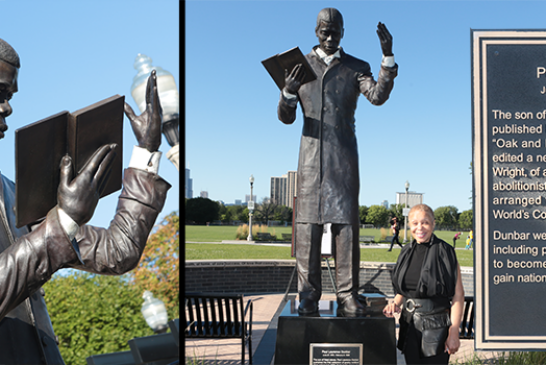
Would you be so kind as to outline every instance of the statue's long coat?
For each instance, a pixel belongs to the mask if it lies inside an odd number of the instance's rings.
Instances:
[[[317,79],[302,85],[298,92],[298,99],[302,107],[304,119],[300,148],[297,181],[297,208],[296,222],[301,223],[316,223],[357,224],[359,220],[358,204],[359,184],[358,152],[355,131],[355,113],[358,98],[361,92],[373,105],[381,105],[389,98],[399,66],[381,68],[377,82],[373,78],[369,64],[347,54],[341,50],[341,58],[333,60],[328,67],[313,50],[305,56],[316,75]],[[283,123],[290,124],[296,120],[296,107],[290,104],[281,93],[278,109],[278,117]]]

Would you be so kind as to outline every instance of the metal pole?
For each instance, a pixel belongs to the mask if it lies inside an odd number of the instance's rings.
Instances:
[[[249,234],[247,238],[247,241],[253,241],[252,232],[252,213],[253,209],[249,209]],[[250,202],[252,203],[253,186],[253,182],[251,180],[250,185],[251,189],[250,190],[251,194],[250,195]],[[251,204],[250,204],[251,206],[253,205]]]
[[[405,215],[404,226],[404,243],[408,242],[407,241],[407,219],[408,219],[407,215]],[[406,198],[405,207],[407,210],[408,206],[408,193],[409,185],[406,181]]]

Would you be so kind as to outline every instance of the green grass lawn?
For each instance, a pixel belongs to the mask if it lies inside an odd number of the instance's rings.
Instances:
[[[240,244],[216,244],[194,243],[186,243],[185,248],[185,260],[257,260],[268,259],[285,260],[294,259],[291,255],[291,246],[285,247]],[[401,249],[394,249],[390,253],[384,248],[365,248],[361,250],[361,261],[380,262],[396,262]],[[457,257],[461,266],[473,266],[473,250],[456,250]]]
[[[188,242],[220,242],[224,240],[235,240],[236,236],[237,226],[205,226],[185,225],[185,240]],[[360,229],[360,235],[374,236],[377,243],[381,239],[382,235],[387,236],[391,235],[390,229]],[[264,227],[264,230],[280,238],[283,232],[284,233],[292,234],[292,227]],[[451,244],[452,244],[452,239],[456,232],[452,231],[435,231],[435,234],[440,238]],[[464,231],[457,243],[457,247],[464,247],[467,233]],[[404,235],[404,230],[400,230],[400,239],[402,242]],[[411,233],[408,229],[407,234],[408,241],[411,237]]]
[[[188,243],[192,242],[220,242],[224,240],[235,240],[235,233],[238,227],[232,226],[186,226],[185,260],[218,260],[241,259],[251,260],[272,259],[283,260],[292,259],[290,246],[283,247],[242,244],[230,244]],[[382,262],[396,262],[400,249],[396,248],[390,253],[384,248],[362,248],[361,253],[361,261]],[[473,266],[473,250],[456,250],[457,256],[461,266]],[[269,227],[268,232],[280,237],[282,233],[291,233],[291,227]],[[451,244],[455,232],[447,231],[436,231],[435,234],[440,238]],[[381,236],[381,231],[374,229],[361,229],[360,235],[374,235],[377,241]],[[464,247],[466,237],[464,233],[457,243],[457,247]],[[401,231],[401,241],[404,235]],[[408,230],[408,240],[410,235]]]

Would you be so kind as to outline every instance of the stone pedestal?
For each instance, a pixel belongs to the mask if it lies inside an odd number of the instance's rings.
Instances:
[[[317,317],[299,316],[297,310],[299,304],[298,300],[290,300],[286,305],[278,320],[275,356],[275,364],[308,364],[344,364],[348,365],[357,364],[396,364],[395,320],[384,316],[381,312],[375,311],[364,317],[350,318],[336,316],[337,308],[337,301],[319,301],[319,313]]]

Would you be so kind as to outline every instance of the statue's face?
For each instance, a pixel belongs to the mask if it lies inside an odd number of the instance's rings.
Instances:
[[[4,133],[8,128],[5,119],[12,113],[12,109],[9,103],[9,101],[12,97],[18,90],[17,80],[18,74],[18,69],[15,67],[5,62],[0,60],[0,139],[4,137]]]
[[[316,31],[316,34],[319,40],[320,47],[326,54],[331,55],[337,51],[341,40],[343,36],[343,29],[340,24],[334,23],[321,22],[319,27]]]

